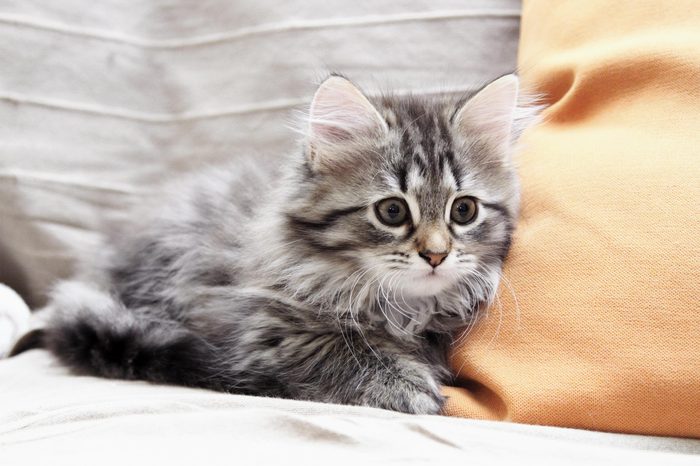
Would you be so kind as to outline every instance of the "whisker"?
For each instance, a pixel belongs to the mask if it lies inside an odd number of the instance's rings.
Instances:
[[[371,345],[362,330],[362,327],[356,319],[356,316],[352,313],[350,314],[351,320],[355,323],[357,331],[367,347],[381,365],[389,372],[391,372],[379,355]]]
[[[404,267],[393,265],[391,266],[386,267],[391,270],[398,270],[396,271],[406,270],[407,268],[408,267]]]
[[[396,304],[395,295],[395,290],[393,294],[391,300],[387,299],[389,306],[396,310],[400,314],[405,317],[414,322],[419,323],[412,316],[406,313]],[[393,281],[399,276],[398,271],[389,277],[389,291],[391,294],[392,285]]]
[[[513,299],[516,318],[516,328],[517,332],[520,332],[521,326],[521,317],[518,299],[512,286],[509,280],[504,276],[502,272],[499,272],[499,275],[503,283],[509,291]]]
[[[362,326],[357,322],[356,318],[358,313],[352,311],[359,300],[366,292],[365,290],[369,290],[377,280],[376,276],[364,283],[357,294],[354,293],[354,290],[357,286],[361,277],[370,271],[381,266],[383,264],[377,264],[373,266],[366,267],[363,273],[356,279],[352,289],[351,294],[349,299],[350,317],[356,326],[356,330],[360,335],[367,347],[377,360],[386,370],[390,372],[390,370],[386,365],[379,355],[371,345],[362,330]],[[374,297],[377,299],[378,295]]]
[[[498,324],[494,333],[494,334],[489,342],[486,347],[487,350],[490,349],[492,344],[496,341],[500,331],[503,321],[503,310],[501,300],[497,293],[495,296],[498,311],[499,319]]]
[[[403,328],[399,326],[392,320],[381,305],[382,304],[378,301],[380,311],[390,325],[399,331],[406,335],[409,335],[407,331]],[[387,303],[389,302],[386,292],[383,288],[383,283],[386,279],[386,277],[382,278],[379,283],[379,288],[385,300],[384,302]]]

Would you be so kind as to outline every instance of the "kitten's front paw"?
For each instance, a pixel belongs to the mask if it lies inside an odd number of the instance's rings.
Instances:
[[[440,387],[428,370],[417,370],[414,366],[409,369],[405,368],[398,374],[391,375],[384,380],[379,381],[374,390],[370,390],[364,404],[381,408],[412,414],[439,414],[445,401],[440,392]]]
[[[401,393],[397,393],[396,407],[392,409],[399,411],[412,414],[439,414],[444,403],[444,397],[438,392],[423,392],[416,390],[408,390]]]

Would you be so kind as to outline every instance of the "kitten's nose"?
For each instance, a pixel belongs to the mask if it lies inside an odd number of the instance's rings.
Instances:
[[[430,251],[426,251],[422,252],[418,252],[419,256],[423,258],[427,262],[434,268],[440,265],[448,255],[448,252],[438,252],[438,253]]]

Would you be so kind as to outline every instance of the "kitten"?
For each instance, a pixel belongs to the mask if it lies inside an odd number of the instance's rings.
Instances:
[[[444,401],[439,386],[450,378],[446,356],[451,332],[471,322],[476,312],[493,298],[518,214],[518,185],[510,154],[519,131],[518,80],[513,74],[499,78],[469,99],[451,102],[417,96],[368,98],[347,79],[333,74],[316,91],[301,152],[273,167],[247,160],[176,183],[152,209],[134,214],[134,222],[112,236],[105,257],[88,275],[58,284],[52,296],[49,322],[35,339],[77,373],[184,385],[238,393],[378,407],[410,413],[438,413]]]

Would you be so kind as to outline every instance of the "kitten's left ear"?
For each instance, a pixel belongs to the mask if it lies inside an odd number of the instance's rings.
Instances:
[[[519,87],[519,80],[516,75],[511,74],[502,77],[492,82],[464,103],[456,112],[453,119],[453,125],[460,134],[469,139],[477,139],[494,145],[497,149],[508,150],[512,142],[517,106]]]
[[[311,106],[308,132],[309,154],[315,166],[323,165],[327,163],[333,164],[334,158],[341,155],[343,145],[357,138],[367,138],[380,137],[388,131],[387,123],[361,91],[348,80],[339,76],[331,76],[322,83],[315,93]]]

